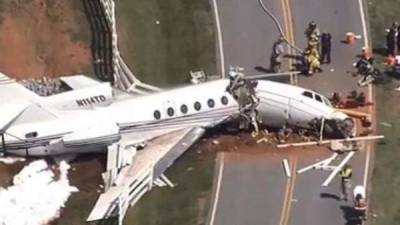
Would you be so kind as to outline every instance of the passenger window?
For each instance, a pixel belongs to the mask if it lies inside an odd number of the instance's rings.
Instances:
[[[174,115],[174,109],[170,107],[167,109],[167,115],[171,117]]]
[[[320,95],[316,94],[315,95],[315,99],[320,102],[323,103],[323,101]]]
[[[183,114],[186,114],[188,111],[188,107],[187,106],[183,104],[184,105],[181,105],[180,109]]]
[[[215,103],[213,99],[209,99],[207,102],[208,106],[211,108],[213,108],[215,105]]]
[[[153,115],[156,120],[159,120],[161,117],[161,115],[160,111],[156,110],[156,112],[155,110]]]
[[[312,93],[308,91],[305,91],[301,94],[305,96],[313,99],[313,94]]]
[[[194,105],[195,110],[199,111],[201,109],[201,105],[200,102],[195,102]]]
[[[25,136],[25,138],[35,138],[39,135],[38,134],[37,132],[29,132],[31,133],[27,133]]]
[[[221,102],[223,105],[227,105],[228,103],[228,98],[226,96],[222,96],[224,97],[221,97]]]

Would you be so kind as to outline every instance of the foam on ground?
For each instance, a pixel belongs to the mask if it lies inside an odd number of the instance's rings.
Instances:
[[[25,160],[25,158],[19,157],[0,157],[0,162],[8,165],[13,164],[17,162],[24,162]]]
[[[20,173],[13,178],[13,186],[0,190],[0,224],[5,225],[43,225],[48,223],[60,216],[60,209],[65,206],[65,203],[72,192],[79,191],[76,187],[70,186],[67,175],[70,167],[67,163],[61,162],[58,168],[52,171],[44,160],[39,160],[31,163],[22,169]]]

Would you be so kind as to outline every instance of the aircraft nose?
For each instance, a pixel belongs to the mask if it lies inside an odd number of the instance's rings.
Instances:
[[[342,112],[334,112],[332,115],[331,119],[333,119],[336,123],[336,127],[338,132],[342,134],[344,137],[348,137],[353,136],[355,125],[355,123],[353,119],[346,114]]]

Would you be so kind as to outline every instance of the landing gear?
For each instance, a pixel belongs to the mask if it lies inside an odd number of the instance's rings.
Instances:
[[[244,75],[242,72],[244,68],[237,67],[230,67],[229,75],[230,79],[230,82],[227,88],[227,92],[229,92],[238,103],[239,107],[239,113],[240,117],[244,119],[240,124],[240,128],[248,128],[250,124],[252,125],[254,130],[252,133],[253,136],[257,136],[259,132],[259,128],[258,123],[259,123],[257,107],[259,103],[259,99],[256,95],[255,90],[256,85],[257,87],[257,81],[252,81],[246,80]]]

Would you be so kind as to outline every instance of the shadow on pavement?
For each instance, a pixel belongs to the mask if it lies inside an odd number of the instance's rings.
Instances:
[[[254,69],[260,72],[265,73],[271,73],[274,71],[272,71],[268,68],[266,68],[262,66],[255,66]]]
[[[334,194],[328,193],[321,193],[320,196],[322,198],[326,198],[333,199],[335,200],[340,201],[340,197]]]

